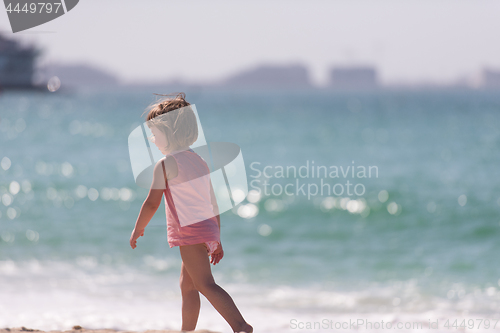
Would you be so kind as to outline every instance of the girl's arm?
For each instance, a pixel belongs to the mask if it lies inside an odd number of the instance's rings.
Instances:
[[[148,196],[144,202],[142,206],[133,231],[131,241],[133,237],[135,241],[139,236],[143,236],[144,230],[152,218],[159,207],[160,206],[163,193],[163,191],[159,189],[150,189]],[[132,248],[136,248],[133,245]]]
[[[151,187],[147,197],[142,206],[130,239],[130,244],[133,250],[136,246],[136,242],[139,237],[144,235],[144,230],[156,212],[160,205],[165,187],[165,177],[163,171],[162,163],[163,159],[162,158],[155,166],[153,174],[153,179]],[[169,167],[170,159],[167,159],[167,173],[166,177],[170,178],[172,172]]]
[[[220,223],[220,214],[216,198],[211,181],[210,182],[210,187],[211,201],[213,208],[214,213],[216,217],[219,228],[219,233],[221,228]],[[221,242],[219,242],[219,243],[216,250],[212,253],[210,262],[214,265],[218,263],[223,257],[224,256],[224,252],[222,248]]]

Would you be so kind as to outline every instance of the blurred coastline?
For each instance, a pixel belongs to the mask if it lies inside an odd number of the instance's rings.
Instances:
[[[380,74],[376,67],[371,65],[359,65],[333,66],[329,73],[329,82],[325,85],[319,86],[312,83],[307,66],[298,63],[289,65],[283,65],[263,64],[241,71],[221,80],[210,82],[193,82],[179,78],[156,82],[122,82],[119,77],[107,71],[99,69],[91,65],[82,64],[66,65],[48,65],[40,71],[44,73],[41,82],[45,82],[55,76],[60,79],[63,88],[72,91],[80,89],[87,90],[99,90],[103,89],[118,90],[160,90],[165,91],[189,89],[225,91],[229,90],[240,91],[310,91],[339,92],[401,91],[418,91],[485,90],[500,91],[500,69],[483,68],[482,70],[449,83],[419,82],[413,82],[385,83],[380,81]]]
[[[367,64],[333,65],[329,70],[327,83],[320,86],[312,83],[308,67],[302,63],[282,64],[265,63],[248,68],[222,79],[206,82],[195,82],[176,77],[154,82],[125,82],[116,74],[104,69],[85,63],[61,63],[51,62],[40,65],[37,59],[44,53],[35,45],[24,45],[14,39],[0,35],[0,90],[22,90],[55,91],[61,89],[68,92],[74,92],[78,90],[144,90],[148,89],[168,91],[173,89],[180,90],[213,90],[258,91],[265,90],[288,91],[344,91],[409,90],[418,91],[441,90],[491,90],[498,91],[500,87],[500,69],[485,67],[473,73],[465,74],[455,81],[446,83],[424,82],[384,82],[380,80],[381,74],[375,65]]]

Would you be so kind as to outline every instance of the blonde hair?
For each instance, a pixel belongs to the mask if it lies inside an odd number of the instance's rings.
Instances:
[[[198,139],[198,131],[197,120],[193,110],[190,105],[185,99],[185,94],[181,92],[176,94],[174,98],[165,98],[150,105],[146,110],[147,114],[146,118],[148,127],[155,127],[166,135],[167,145],[166,150],[169,151],[190,146]],[[172,94],[158,96],[171,96]]]

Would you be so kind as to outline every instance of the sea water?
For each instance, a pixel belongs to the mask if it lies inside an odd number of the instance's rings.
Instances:
[[[500,330],[496,323],[500,309],[500,241],[500,96],[494,92],[465,91],[295,92],[237,92],[196,90],[187,94],[187,100],[196,105],[207,141],[233,142],[240,145],[245,162],[250,194],[244,202],[221,216],[221,237],[225,255],[219,264],[211,267],[216,281],[228,291],[256,332],[268,332],[357,330],[346,324],[355,320],[361,330],[376,330],[381,321],[394,323],[393,331],[416,331],[406,323],[420,323],[422,330],[432,330],[432,323],[439,321],[439,330],[457,330],[464,319],[468,329],[491,332]],[[3,92],[0,99],[0,327],[23,326],[40,329],[68,329],[74,326],[135,330],[158,329],[181,329],[181,298],[178,283],[181,261],[178,248],[168,248],[163,203],[133,251],[128,241],[147,190],[135,185],[126,144],[129,133],[144,121],[143,111],[156,97],[149,91],[72,92],[68,93]],[[230,333],[229,326],[204,298],[198,327]]]

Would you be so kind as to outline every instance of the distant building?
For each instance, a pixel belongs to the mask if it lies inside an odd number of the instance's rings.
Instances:
[[[334,88],[345,89],[370,89],[378,87],[378,77],[376,69],[371,67],[337,67],[330,70],[330,86]]]
[[[23,46],[17,41],[8,39],[0,34],[0,89],[19,88],[33,88],[34,63],[39,53],[39,51],[32,46]]]
[[[280,66],[274,65],[263,65],[256,68],[245,71],[230,77],[222,82],[220,85],[227,87],[262,88],[306,88],[311,86],[308,70],[305,66],[299,65]]]
[[[494,89],[500,89],[500,70],[484,69],[480,73],[479,77],[478,84],[477,84],[479,88]]]

